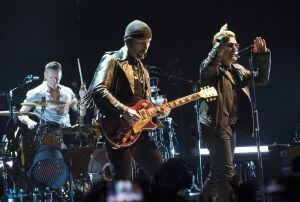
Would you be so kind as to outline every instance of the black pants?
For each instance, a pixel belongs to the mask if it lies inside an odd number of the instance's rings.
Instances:
[[[142,132],[138,140],[132,145],[130,147],[117,149],[112,148],[107,142],[106,145],[109,158],[112,164],[113,170],[113,176],[114,180],[132,180],[132,157],[136,163],[140,165],[143,170],[151,177],[160,167],[162,165],[163,161],[161,154],[156,145],[154,141],[149,137],[147,132]]]
[[[211,165],[209,174],[205,181],[202,192],[202,198],[204,202],[211,201],[216,201],[217,197],[219,202],[225,202],[230,201],[230,197],[233,192],[231,184],[234,174],[233,157],[235,145],[235,135],[232,136],[225,132],[218,133],[206,127],[202,127],[202,132],[205,137],[204,141],[210,154]]]

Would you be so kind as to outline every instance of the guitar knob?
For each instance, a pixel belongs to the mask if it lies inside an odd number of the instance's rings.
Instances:
[[[135,139],[133,138],[135,137],[131,135],[129,138],[131,140]]]
[[[125,143],[127,139],[125,137],[123,138],[122,139],[122,143]]]

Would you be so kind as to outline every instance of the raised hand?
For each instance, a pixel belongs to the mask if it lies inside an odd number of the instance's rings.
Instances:
[[[268,51],[268,48],[267,48],[265,39],[261,38],[263,37],[256,37],[254,40],[254,41],[253,45],[254,43],[253,52],[256,53],[263,53]]]

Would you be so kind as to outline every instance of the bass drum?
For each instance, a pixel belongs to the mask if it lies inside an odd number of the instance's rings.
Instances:
[[[35,152],[39,147],[38,139],[37,136],[36,132],[32,130],[29,130],[20,135],[21,139],[19,153],[20,160],[21,166],[25,168],[25,170],[28,170],[31,165]],[[60,150],[60,145],[61,139],[58,135],[54,133],[53,134],[49,133],[51,134],[43,134],[43,139],[41,143],[41,145],[49,145],[55,148],[59,148]]]
[[[38,148],[38,144],[35,139],[36,135],[36,134],[34,131],[30,130],[28,131],[27,131],[20,136],[21,138],[20,147],[18,157],[19,155],[19,160],[21,165],[26,171],[29,170],[30,166],[31,166],[32,162],[35,152]]]
[[[105,145],[103,145],[100,149],[96,149],[92,154],[89,162],[88,169],[88,173],[90,177],[92,183],[94,183],[103,180],[108,181],[112,181],[112,166],[109,160]]]
[[[111,181],[112,179],[111,169],[111,165],[108,158],[105,146],[103,146],[100,148],[90,146],[88,147],[84,147],[68,149],[62,150],[63,156],[65,161],[69,167],[74,179],[80,180],[88,176],[93,184],[94,183],[102,180]]]

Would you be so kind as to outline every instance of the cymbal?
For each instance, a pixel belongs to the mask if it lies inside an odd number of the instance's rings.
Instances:
[[[64,134],[68,134],[81,133],[89,133],[96,130],[99,130],[99,125],[95,125],[89,124],[79,125],[77,124],[70,127],[62,128],[60,128],[59,131],[60,132]]]
[[[159,91],[160,89],[156,86],[150,86],[151,93],[155,93]]]
[[[166,98],[164,96],[160,95],[153,97],[151,97],[151,99],[152,103],[156,106],[158,106],[163,104]]]
[[[36,116],[36,114],[32,112],[25,112],[13,111],[13,115],[18,116],[24,116],[22,115],[30,116],[34,116],[32,115]],[[0,111],[0,116],[10,116],[10,114],[11,116],[10,111]]]
[[[22,106],[42,106],[46,107],[53,106],[61,106],[65,104],[66,104],[66,102],[60,101],[53,101],[47,100],[49,101],[41,101],[25,102],[21,103]]]

